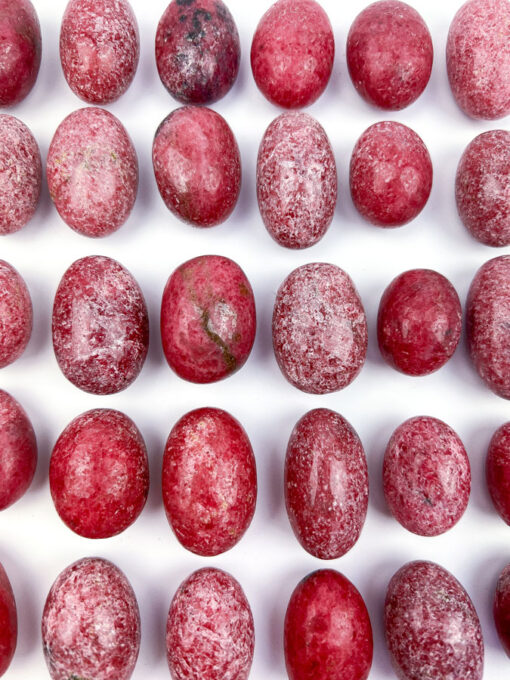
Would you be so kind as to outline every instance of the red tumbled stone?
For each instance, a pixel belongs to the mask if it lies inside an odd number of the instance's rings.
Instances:
[[[141,512],[146,502],[149,486],[149,474],[146,448],[142,436],[133,421],[121,412],[110,409],[94,409],[78,416],[66,427],[55,444],[51,455],[49,476],[51,495],[57,511],[63,522],[76,533],[87,538],[106,538],[119,534],[134,522]]]
[[[236,25],[230,12],[222,0],[172,0],[160,20],[156,35],[156,61],[159,75],[164,85],[173,97],[185,104],[211,104],[225,96],[234,84],[238,74],[241,54],[239,37]]]
[[[421,16],[410,6],[399,0],[381,0],[370,5],[359,14],[352,25],[347,40],[347,64],[352,81],[359,94],[368,102],[378,107],[388,110],[400,110],[411,104],[421,95],[430,78],[433,60],[433,47],[430,33]]]
[[[471,483],[470,463],[462,442],[454,430],[441,420],[426,416],[418,416],[410,419],[401,424],[392,435],[385,451],[383,466],[383,485],[386,501],[393,516],[409,531],[422,536],[435,536],[443,533],[455,525],[464,513],[469,499]]]
[[[30,338],[32,330],[33,314],[31,298],[25,282],[19,273],[7,262],[0,260],[0,368],[7,366],[19,358],[26,348]]]
[[[393,667],[399,680],[416,680],[424,678],[431,680],[481,680],[483,671],[484,645],[480,623],[476,611],[468,594],[453,575],[435,563],[423,561],[406,563],[391,579],[387,591],[385,605],[385,633]]]
[[[503,425],[494,433],[489,446],[486,462],[486,476],[488,489],[495,507],[497,511],[504,521],[510,525],[510,421]]]
[[[371,668],[373,653],[372,629],[368,612],[362,597],[353,584],[339,572],[328,569],[313,572],[303,579],[292,593],[285,617],[284,632],[284,649],[287,672],[290,680],[366,680]]]
[[[206,255],[189,260],[178,267],[168,280],[163,295],[161,309],[161,335],[164,353],[170,366],[181,378],[197,383],[208,383],[223,379],[240,369],[246,361],[254,343],[256,327],[256,311],[252,288],[242,269],[233,261],[225,257],[213,255]]]
[[[421,376],[429,374],[439,369],[449,360],[455,351],[459,342],[462,328],[462,311],[459,298],[453,286],[444,276],[432,270],[416,269],[402,273],[391,282],[384,292],[379,307],[377,328],[379,348],[384,359],[391,366],[408,375]]]
[[[460,108],[468,115],[474,118],[491,120],[501,118],[510,113],[510,80],[508,76],[510,68],[510,2],[506,0],[468,0],[457,12],[450,26],[446,49],[446,58],[448,77],[453,94]]]
[[[12,660],[16,648],[18,627],[17,622],[17,612],[15,600],[11,585],[7,575],[2,565],[0,563],[0,677],[6,672]]]
[[[166,636],[167,659],[173,680],[247,680],[252,663],[255,639],[253,618],[249,604],[240,585],[230,574],[216,568],[204,568],[194,572],[180,585],[172,601],[167,619]]]
[[[350,164],[350,187],[352,199],[356,208],[364,218],[373,224],[382,227],[395,227],[402,226],[416,217],[421,212],[428,200],[432,185],[433,170],[429,152],[420,137],[412,130],[406,126],[393,121],[375,123],[367,129],[358,140],[353,151]]]
[[[278,0],[264,15],[260,21],[253,38],[251,49],[251,63],[253,75],[257,85],[266,98],[271,102],[284,108],[300,108],[312,104],[324,91],[329,81],[333,66],[335,48],[333,32],[328,16],[320,5],[314,0]]]
[[[507,565],[501,573],[498,579],[494,596],[493,607],[493,616],[497,632],[502,646],[508,656],[510,657],[510,565]]]
[[[178,539],[185,548],[200,555],[213,556],[227,551],[239,541],[247,529],[254,515],[257,493],[257,482],[255,458],[247,434],[237,420],[225,411],[214,408],[201,408],[188,413],[179,420],[172,430],[166,444],[163,461],[162,483],[164,504],[167,517]]]

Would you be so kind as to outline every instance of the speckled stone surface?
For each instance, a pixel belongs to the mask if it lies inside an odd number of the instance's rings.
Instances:
[[[401,110],[415,101],[421,94],[427,85],[431,74],[433,59],[433,46],[430,33],[421,16],[410,6],[399,0],[381,0],[370,5],[357,16],[350,29],[347,41],[347,63],[351,79],[358,93],[370,104],[388,110]]]
[[[491,130],[478,135],[468,146],[462,156],[457,169],[455,188],[455,193],[458,212],[463,224],[478,241],[487,245],[497,247],[510,245],[510,132],[503,130]]]
[[[489,445],[486,462],[486,474],[487,486],[496,510],[505,522],[510,525],[510,422],[506,422],[494,434]]]
[[[127,388],[138,376],[146,359],[149,341],[149,324],[146,304],[142,292],[132,275],[118,261],[102,256],[89,256],[76,261],[65,272],[58,287],[53,305],[52,328],[53,347],[58,364],[66,378],[80,389],[95,394],[112,394]]]
[[[173,428],[166,443],[163,460],[162,483],[164,505],[168,520],[178,539],[185,548],[199,555],[208,556],[218,555],[232,548],[242,537],[251,522],[255,509],[257,493],[257,479],[255,458],[248,436],[238,421],[225,411],[208,407],[191,411],[182,417]]]
[[[0,510],[4,510],[21,498],[31,484],[35,472],[37,461],[37,444],[33,428],[27,415],[19,403],[6,391],[0,389]]]
[[[308,114],[299,112],[289,112],[281,115],[272,122],[265,132],[258,152],[257,169],[257,198],[262,219],[269,233],[280,245],[295,249],[307,248],[318,242],[326,232],[332,221],[337,199],[337,174],[334,154],[326,133],[320,124]]]
[[[40,196],[42,177],[41,157],[37,143],[27,126],[17,118],[6,114],[0,114],[0,235],[10,234],[19,230],[30,220],[36,209]]]
[[[312,572],[301,581],[292,593],[285,617],[284,634],[284,647],[286,666],[289,680],[366,680],[371,668],[373,652],[372,629],[368,612],[362,597],[353,584],[341,573],[329,569]]]
[[[0,260],[0,368],[7,366],[19,358],[25,350],[31,335],[33,318],[32,303],[28,289],[21,275],[7,262]]]
[[[125,575],[111,562],[98,558],[84,558],[67,567],[56,579],[47,597],[42,619],[42,634],[44,654],[52,680],[129,680],[135,667],[140,645],[140,615],[135,595]]]
[[[377,331],[379,348],[384,359],[392,367],[408,375],[417,376],[427,375],[439,369],[451,358],[459,343],[462,327],[462,308],[457,292],[450,282],[442,275],[432,270],[424,269],[414,269],[403,273],[396,277],[385,290],[381,299],[378,312]]]
[[[2,565],[0,563],[0,677],[6,672],[11,662],[16,648],[17,640],[17,613],[15,600],[11,585],[7,575]]]
[[[473,363],[481,378],[492,391],[506,399],[510,399],[510,254],[490,260],[480,267],[473,280],[469,291],[466,308],[468,343]]]
[[[282,373],[289,382],[302,391],[314,394],[324,394],[345,388],[357,376],[365,361],[367,346],[367,327],[365,313],[361,300],[351,279],[343,270],[333,264],[323,263],[310,263],[297,268],[286,278],[278,290],[273,311],[272,332],[275,356]]]
[[[114,115],[103,109],[88,107],[76,111],[67,116],[57,129],[50,145],[46,165],[47,178],[50,195],[61,217],[72,229],[85,236],[94,237],[107,236],[122,226],[129,216],[135,202],[138,186],[138,163],[135,149],[123,125]]]
[[[507,655],[510,657],[510,565],[507,565],[502,571],[498,579],[494,595],[493,608],[493,618],[500,641]]]
[[[127,90],[133,79],[138,65],[140,48],[137,21],[128,0],[70,0],[65,10],[60,33],[60,57],[64,75],[70,87],[77,96],[91,104],[106,104],[115,101]]]
[[[385,627],[386,639],[395,673],[400,680],[481,680],[483,672],[484,644],[479,620],[471,599],[456,578],[444,568],[432,562],[416,561],[405,564],[393,577],[388,586],[385,604]]]
[[[459,520],[467,507],[471,485],[470,463],[462,442],[454,430],[441,420],[427,416],[417,416],[407,420],[394,431],[386,448],[383,465],[383,485],[386,501],[393,516],[409,531],[422,536],[436,536],[452,528]]]
[[[220,0],[172,0],[163,14],[159,23],[156,35],[156,63],[161,80],[171,95],[184,104],[210,104],[216,102],[228,93],[237,78],[241,55],[241,49],[237,27],[227,6]]]
[[[334,35],[328,16],[320,5],[314,0],[279,0],[271,6],[261,19],[254,35],[251,48],[251,67],[256,84],[267,99],[278,106],[285,108],[300,108],[312,104],[324,91],[328,83],[332,72],[335,50]]]
[[[372,224],[382,227],[399,227],[414,219],[423,209],[428,200],[432,186],[433,170],[430,155],[423,141],[413,130],[402,124],[392,121],[383,121],[370,126],[359,138],[352,153],[350,165],[350,189],[353,203],[362,216]]]
[[[212,227],[225,221],[233,211],[239,196],[241,184],[241,161],[239,149],[233,133],[224,118],[211,109],[195,106],[188,106],[173,111],[160,125],[155,135],[152,153],[154,172],[159,191],[167,208],[180,219],[197,227]]]
[[[172,601],[167,619],[166,638],[167,657],[172,680],[247,680],[252,662],[255,642],[254,624],[250,606],[240,585],[230,574],[218,569],[204,568],[194,572],[180,585]]]
[[[319,408],[308,412],[300,419],[294,428],[288,444],[285,463],[285,498],[287,511],[292,528],[302,547],[316,557],[323,559],[334,559],[340,557],[350,550],[358,539],[364,524],[367,510],[369,485],[367,463],[363,447],[358,435],[345,418],[329,409]]]
[[[161,335],[164,353],[170,366],[181,378],[197,383],[208,383],[223,379],[240,369],[248,358],[254,343],[256,328],[256,317],[255,302],[251,286],[242,269],[230,259],[214,255],[205,255],[190,260],[179,266],[169,278],[163,294],[161,309]]]
[[[0,0],[0,106],[10,106],[18,103],[26,97],[35,83],[39,70],[41,59],[41,34],[39,21],[35,9],[30,0]]]
[[[134,522],[141,512],[146,502],[149,486],[149,475],[147,453],[143,438],[133,421],[121,412],[111,409],[93,409],[78,416],[63,430],[51,453],[49,477],[51,495],[59,516],[70,529],[87,538],[106,538],[119,534]]]
[[[506,0],[468,0],[457,12],[450,26],[446,49],[447,72],[452,92],[460,108],[468,115],[474,118],[491,120],[501,118],[510,113],[510,2]]]

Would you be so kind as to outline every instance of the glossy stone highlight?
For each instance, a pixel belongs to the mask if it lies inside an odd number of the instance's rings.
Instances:
[[[178,267],[168,280],[163,295],[161,309],[161,335],[164,353],[170,366],[181,378],[197,383],[208,383],[220,380],[234,373],[244,365],[251,351],[255,339],[256,323],[255,303],[252,288],[242,269],[230,259],[214,255],[206,255],[189,260]]]
[[[247,680],[252,662],[255,642],[254,624],[250,606],[240,585],[230,574],[218,569],[205,568],[194,572],[180,585],[172,601],[167,619],[166,636],[167,658],[172,680]]]
[[[289,382],[302,391],[314,394],[323,394],[342,389],[351,383],[358,374],[365,361],[367,346],[367,328],[365,314],[361,300],[351,279],[343,270],[332,264],[322,263],[311,263],[297,268],[287,277],[278,290],[273,311],[272,332],[275,356],[282,373]]]
[[[290,680],[366,680],[371,668],[373,652],[372,629],[368,612],[362,597],[353,584],[339,572],[328,569],[313,572],[303,579],[292,593],[286,614],[284,628],[284,649],[287,672]]]
[[[251,65],[254,78],[259,89],[270,102],[284,108],[301,108],[312,104],[324,91],[329,81],[333,66],[335,48],[333,32],[328,16],[320,5],[314,0],[278,0],[264,15],[258,25],[251,45]]]
[[[254,514],[257,494],[257,480],[255,458],[248,436],[238,421],[225,411],[208,407],[192,411],[183,416],[172,429],[166,444],[163,461],[162,481],[163,499],[168,520],[178,539],[185,548],[199,555],[208,556],[218,555],[230,549],[240,540],[250,524]]]
[[[125,575],[111,562],[98,558],[84,558],[67,567],[58,577],[51,588],[46,601],[42,618],[42,635],[44,655],[52,680],[65,680],[91,678],[95,680],[129,680],[136,664],[140,643],[140,615],[135,595]]]
[[[393,280],[385,290],[380,302],[378,315],[377,330],[379,348],[384,359],[392,367],[408,375],[417,376],[427,375],[439,369],[451,358],[459,343],[462,327],[462,309],[458,295],[451,283],[444,276],[432,270],[416,269],[402,273]]]
[[[143,438],[133,421],[121,412],[110,409],[95,409],[79,415],[65,428],[56,443],[51,454],[49,477],[51,495],[57,511],[63,522],[76,533],[87,538],[106,538],[119,534],[134,522],[141,512],[146,502],[149,486],[149,475],[147,453]]]
[[[407,420],[394,431],[386,448],[383,465],[383,485],[386,501],[393,516],[409,531],[422,536],[435,536],[443,533],[453,527],[463,515],[469,499],[471,484],[470,462],[462,442],[454,430],[441,420],[427,416],[418,416]]]
[[[177,0],[172,0],[163,14],[157,28],[155,48],[157,69],[162,82],[171,95],[184,104],[211,104],[225,96],[232,87],[238,75],[241,53],[239,37],[235,22],[227,6],[220,0],[192,0],[184,2]]]
[[[282,246],[295,249],[307,248],[318,242],[326,232],[332,222],[337,198],[337,175],[335,159],[330,142],[322,126],[308,114],[299,112],[289,112],[281,115],[272,122],[265,132],[258,152],[257,169],[257,198],[262,219],[270,235]]]
[[[481,680],[483,672],[484,644],[479,620],[471,599],[457,579],[445,569],[435,563],[423,561],[408,562],[393,577],[388,586],[385,603],[385,629],[386,639],[394,671],[400,680],[419,680],[426,678],[433,680]]]
[[[388,110],[401,110],[414,102],[421,94],[427,85],[431,74],[433,59],[433,47],[430,33],[421,16],[409,5],[399,0],[381,0],[370,5],[357,16],[350,29],[347,41],[347,63],[351,79],[358,93],[370,104]]]
[[[22,497],[32,482],[37,462],[37,444],[33,428],[27,415],[19,403],[6,391],[0,389],[0,510],[6,509]]]

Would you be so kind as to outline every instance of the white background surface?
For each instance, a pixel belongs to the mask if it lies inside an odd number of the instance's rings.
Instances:
[[[256,624],[256,647],[251,679],[262,680],[285,678],[282,643],[283,618],[289,596],[299,580],[312,570],[330,566],[343,572],[359,588],[369,608],[374,631],[373,680],[393,678],[383,638],[382,605],[389,577],[408,559],[432,559],[451,570],[472,596],[482,623],[486,647],[485,679],[507,678],[510,665],[498,643],[491,618],[491,599],[498,573],[510,559],[510,531],[493,509],[485,486],[484,463],[487,446],[493,431],[510,417],[509,403],[492,394],[480,381],[469,361],[464,338],[452,361],[429,377],[409,378],[384,365],[377,348],[374,325],[380,296],[392,278],[408,268],[436,268],[453,282],[464,304],[470,281],[481,263],[509,249],[495,250],[474,242],[457,218],[453,192],[456,165],[468,141],[484,130],[508,126],[508,119],[494,123],[471,121],[460,112],[451,96],[446,77],[444,50],[449,23],[461,2],[411,0],[431,29],[435,51],[433,75],[424,95],[408,109],[391,115],[369,107],[356,93],[347,74],[344,43],[353,18],[368,3],[364,0],[321,0],[334,28],[337,51],[332,79],[324,95],[308,111],[322,123],[331,139],[339,171],[339,199],[334,221],[324,239],[310,250],[294,252],[279,247],[267,234],[258,213],[255,191],[256,153],[266,126],[281,112],[262,97],[252,80],[249,57],[252,34],[271,0],[228,0],[241,36],[242,60],[238,81],[226,98],[214,105],[234,129],[243,157],[243,187],[238,207],[226,224],[206,231],[179,223],[166,209],[158,193],[151,166],[151,140],[160,121],[178,105],[161,85],[154,61],[154,35],[167,0],[131,0],[140,25],[141,59],[134,83],[121,100],[107,108],[121,119],[134,141],[141,166],[138,200],[129,220],[117,233],[97,242],[72,232],[60,219],[49,198],[46,185],[35,218],[20,232],[0,239],[0,256],[13,264],[25,278],[31,292],[35,312],[33,336],[23,357],[0,373],[0,385],[21,401],[33,423],[39,443],[39,462],[34,482],[24,498],[0,515],[0,558],[10,577],[18,604],[20,640],[6,679],[48,678],[40,638],[40,617],[49,587],[63,568],[80,557],[95,555],[111,559],[126,573],[137,595],[142,615],[142,645],[133,680],[169,678],[163,639],[168,604],[179,583],[193,570],[208,565],[225,568],[241,582],[251,604]],[[161,500],[160,473],[163,445],[174,422],[189,409],[207,405],[225,408],[240,420],[251,438],[257,461],[260,492],[254,520],[242,541],[228,553],[212,559],[198,557],[181,548],[167,524]],[[94,253],[115,257],[133,273],[146,296],[152,325],[149,357],[139,378],[121,394],[99,397],[81,392],[61,375],[53,354],[50,333],[52,300],[62,274],[75,259]],[[78,537],[65,527],[54,510],[47,483],[50,451],[62,429],[78,414],[95,406],[122,409],[137,423],[148,445],[152,485],[147,505],[137,522],[118,537],[94,541]],[[368,458],[371,485],[368,517],[359,541],[347,555],[328,564],[312,557],[299,546],[288,524],[283,499],[283,464],[288,437],[296,421],[308,410],[322,405],[342,413],[358,431]],[[369,351],[364,370],[349,388],[328,396],[305,395],[286,382],[278,370],[271,348],[270,322],[276,289],[291,269],[311,261],[330,261],[344,268],[354,279],[366,308],[369,326]],[[190,257],[209,253],[228,255],[242,266],[255,289],[259,329],[252,356],[240,372],[219,384],[189,385],[174,375],[165,362],[159,339],[159,306],[164,284],[175,267]],[[391,432],[405,419],[421,413],[445,419],[462,437],[471,460],[473,480],[469,507],[458,525],[442,537],[422,538],[410,534],[388,515],[382,492],[380,463]],[[401,229],[382,230],[363,222],[353,208],[348,191],[348,162],[356,139],[369,124],[388,118],[408,124],[420,134],[431,152],[435,174],[431,198],[419,218]],[[85,105],[67,87],[59,64],[58,37],[65,0],[34,0],[43,33],[43,60],[37,83],[28,98],[10,111],[29,125],[40,145],[43,160],[56,127],[68,113]]]

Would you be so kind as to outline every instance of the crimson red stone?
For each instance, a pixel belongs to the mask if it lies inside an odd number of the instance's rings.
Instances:
[[[139,59],[139,38],[137,21],[128,0],[70,0],[64,13],[60,35],[60,57],[64,75],[71,89],[78,97],[91,104],[106,104],[115,101],[127,90],[135,75]]]
[[[204,568],[194,572],[180,585],[172,601],[167,620],[166,637],[167,659],[173,680],[247,680],[252,662],[254,649],[254,624],[250,606],[240,585],[230,574],[216,568]]]
[[[174,215],[196,227],[210,227],[224,222],[233,211],[239,197],[241,182],[241,162],[239,149],[232,131],[224,119],[216,112],[208,108],[188,106],[175,110],[161,123],[155,135],[152,154],[154,171],[159,191],[166,206]]]
[[[276,360],[285,378],[298,389],[313,394],[323,394],[342,389],[351,383],[360,371],[365,361],[367,348],[367,327],[365,314],[361,300],[351,279],[343,270],[333,264],[321,263],[310,263],[297,268],[287,277],[278,290],[273,311],[272,330],[273,344]]]
[[[433,61],[433,46],[430,33],[421,16],[410,6],[399,0],[381,0],[370,5],[357,16],[350,29],[347,41],[347,63],[351,79],[358,93],[370,104],[388,110],[401,110],[415,101],[427,86],[431,73]]]
[[[7,262],[0,260],[0,368],[7,366],[19,358],[25,350],[31,335],[33,318],[32,303],[28,289],[21,275]]]
[[[66,270],[57,290],[53,307],[52,328],[53,344],[56,358],[64,376],[77,387],[92,394],[112,394],[127,388],[140,373],[147,355],[149,339],[149,326],[147,309],[143,295],[133,276],[118,261],[102,256],[89,256],[76,261]]]
[[[493,616],[497,632],[501,643],[507,655],[510,657],[510,565],[507,565],[501,573],[498,579],[494,596],[493,607]]]
[[[318,242],[326,232],[333,218],[337,197],[337,175],[334,155],[328,137],[320,124],[306,113],[290,112],[281,115],[272,122],[265,133],[259,149],[257,164],[257,196],[261,216],[270,235],[282,246],[297,249],[306,248]]]
[[[91,237],[104,237],[114,232],[127,220],[135,202],[138,185],[138,163],[135,150],[125,128],[115,116],[104,109],[88,107],[76,111],[67,116],[57,129],[50,145],[46,166],[47,179],[50,195],[62,219],[74,230],[83,235]]]
[[[369,489],[367,463],[363,447],[358,435],[345,418],[329,409],[319,408],[308,412],[296,424],[289,440],[285,463],[285,498],[288,516],[295,535],[305,550],[322,560],[339,558],[351,549],[358,539],[364,524],[367,511]]]
[[[41,59],[41,34],[39,21],[35,10],[30,0],[0,0],[0,106],[10,106],[18,103],[26,97],[35,83],[39,70]]]
[[[26,413],[18,402],[7,392],[0,390],[0,510],[4,510],[21,498],[30,485],[35,472],[37,461],[37,445],[34,431]]]
[[[368,677],[372,663],[373,651],[372,629],[368,612],[362,597],[353,584],[339,572],[328,569],[312,572],[299,583],[292,594],[286,613],[284,629],[284,647],[287,672],[290,680],[364,680]]]
[[[37,142],[28,128],[23,122],[12,116],[5,114],[0,114],[0,235],[10,234],[19,230],[31,219],[35,211],[39,200],[42,178],[41,158]]]
[[[407,420],[394,431],[386,448],[383,465],[383,485],[386,501],[393,516],[409,531],[422,536],[434,536],[444,533],[458,522],[466,509],[470,494],[471,480],[470,462],[462,442],[454,430],[441,420],[427,416],[417,416]]]
[[[451,283],[442,275],[432,270],[424,269],[414,269],[403,273],[396,277],[385,290],[379,305],[377,328],[379,348],[384,359],[392,367],[408,375],[417,376],[427,375],[441,368],[451,357],[455,351],[459,342],[462,328],[462,309],[458,295]]]
[[[446,49],[447,71],[451,89],[459,107],[468,115],[474,118],[491,120],[501,118],[510,113],[510,80],[508,76],[510,68],[510,2],[506,0],[469,0],[460,7],[450,26]]]
[[[467,318],[467,335],[472,361],[481,378],[492,391],[506,399],[510,399],[510,254],[490,260],[480,267],[473,280],[469,291],[466,310]]]
[[[455,189],[458,212],[463,224],[478,241],[487,245],[497,247],[510,245],[510,132],[503,130],[491,130],[478,135],[468,146],[462,156],[457,169]]]
[[[161,335],[164,353],[170,366],[181,378],[197,383],[210,383],[227,377],[241,368],[247,360],[254,342],[256,329],[256,311],[252,288],[242,269],[233,261],[222,256],[206,255],[189,260],[178,267],[168,280],[163,295],[161,309]]]
[[[156,63],[161,80],[171,95],[184,104],[211,104],[225,96],[232,87],[238,75],[241,51],[239,37],[235,22],[226,5],[220,0],[172,0],[160,20],[156,35]]]
[[[356,208],[364,218],[373,224],[382,227],[396,227],[401,226],[414,219],[421,212],[428,200],[432,185],[433,170],[429,152],[420,137],[412,130],[406,126],[393,121],[375,123],[367,129],[358,140],[353,151],[350,164],[350,187],[352,199]]]
[[[0,677],[7,671],[15,652],[17,641],[17,612],[15,600],[11,585],[7,575],[2,565],[0,563]]]
[[[486,462],[486,476],[488,489],[495,507],[497,511],[504,521],[510,525],[510,421],[503,425],[494,433],[489,446]]]
[[[146,448],[142,436],[133,421],[121,412],[110,409],[95,409],[79,415],[66,427],[56,442],[51,455],[49,477],[51,495],[57,511],[63,522],[76,533],[87,538],[106,538],[119,534],[134,522],[141,512],[146,502],[149,486],[149,474]]]
[[[95,680],[129,680],[136,664],[140,643],[140,616],[136,598],[131,586],[122,571],[111,562],[98,558],[84,558],[67,567],[56,579],[47,597],[42,618],[42,637],[44,654],[52,680],[84,680],[88,678]]]
[[[207,407],[194,410],[183,416],[173,428],[166,443],[163,461],[162,484],[164,506],[168,520],[182,546],[195,553],[204,556],[213,556],[229,550],[241,539],[251,522],[255,509],[257,493],[257,479],[255,458],[248,436],[238,421],[221,409]]]
[[[388,587],[385,604],[385,633],[393,667],[399,680],[416,680],[424,678],[431,680],[481,680],[483,671],[484,644],[479,620],[471,599],[457,579],[445,569],[435,563],[423,561],[408,562],[392,578]]]
[[[320,5],[314,0],[278,0],[264,15],[260,21],[253,38],[251,49],[251,65],[254,78],[259,89],[270,102],[284,108],[301,108],[312,104],[324,91],[328,83],[332,72],[335,50],[333,31],[328,16]]]

